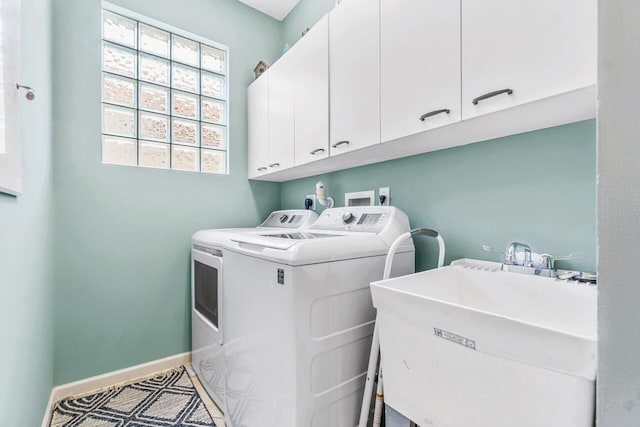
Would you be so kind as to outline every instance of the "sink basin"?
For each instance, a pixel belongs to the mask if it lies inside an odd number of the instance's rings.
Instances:
[[[459,260],[451,266],[370,284],[373,302],[377,310],[386,403],[421,426],[562,427],[592,427],[593,421],[597,356],[597,288],[593,286],[555,279],[500,271],[501,264],[471,260]]]

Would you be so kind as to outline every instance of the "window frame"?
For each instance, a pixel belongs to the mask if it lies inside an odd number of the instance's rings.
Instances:
[[[3,0],[0,4],[0,19],[2,19],[2,43],[0,47],[2,51],[2,60],[0,64],[2,68],[2,92],[0,96],[0,100],[4,105],[4,130],[0,129],[3,133],[4,143],[4,149],[0,154],[0,192],[14,196],[22,195],[22,156],[21,152],[19,91],[16,85],[19,80],[20,65],[20,0]]]
[[[140,161],[139,148],[140,144],[146,142],[166,144],[169,150],[169,163],[167,167],[157,169],[176,171],[200,173],[223,176],[231,174],[230,165],[231,148],[230,113],[231,100],[230,91],[230,56],[228,46],[222,44],[113,4],[102,1],[100,36],[101,65],[100,69],[101,81],[101,146],[103,137],[121,137],[104,132],[104,120],[102,111],[105,105],[115,107],[127,108],[135,113],[135,137],[122,137],[135,141],[135,148],[136,164],[125,164],[104,162],[104,151],[101,156],[102,164],[109,165],[154,168],[142,165]],[[105,11],[136,21],[134,47],[124,44],[105,39],[103,34],[104,16]],[[136,59],[136,75],[133,77],[109,72],[103,67],[104,58],[103,47],[105,43],[134,52]],[[105,76],[111,76],[135,82],[135,106],[131,107],[104,101],[104,87],[103,80]],[[169,33],[169,53],[167,58],[140,49],[139,38],[139,32],[140,24],[158,29],[163,32]],[[168,142],[162,142],[151,139],[140,139],[140,126],[139,117],[141,113],[152,114],[161,114],[168,119]],[[149,82],[140,78],[140,69],[139,59],[140,55],[156,58],[168,61],[170,71],[168,82],[166,86],[153,82]],[[168,91],[168,113],[163,113],[141,108],[140,101],[140,90],[143,85],[158,86]],[[173,35],[199,43],[199,56],[198,67],[174,60],[171,54]],[[198,124],[199,145],[177,144],[172,143],[173,119],[181,119],[190,120]],[[172,111],[172,101],[174,92],[185,93],[198,98],[198,119],[183,118]],[[173,86],[173,69],[174,65],[192,68],[198,70],[198,89],[196,94],[177,87]],[[174,169],[171,164],[174,146],[198,149],[197,170]],[[208,172],[201,169],[202,150],[220,151],[225,153],[225,173]],[[224,77],[224,99],[203,95],[201,89],[203,72]],[[220,74],[202,68],[202,45],[224,52],[224,68]],[[203,125],[210,125],[222,127],[224,131],[224,148],[219,149],[203,146],[201,131]],[[202,98],[210,99],[224,103],[224,120],[219,124],[202,119]]]

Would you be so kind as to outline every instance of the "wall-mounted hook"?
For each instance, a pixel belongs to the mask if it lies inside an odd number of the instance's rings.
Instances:
[[[31,101],[35,99],[35,95],[34,91],[31,87],[24,85],[20,85],[17,81],[16,83],[16,88],[17,90],[24,89],[26,90],[26,94],[25,96],[27,100]]]

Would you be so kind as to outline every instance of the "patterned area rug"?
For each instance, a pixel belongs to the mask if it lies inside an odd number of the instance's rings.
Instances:
[[[205,406],[193,384],[184,366],[160,373],[152,377],[133,383],[100,391],[94,394],[71,398],[58,402],[53,410],[50,427],[138,427],[175,426],[211,427],[215,425],[211,415]]]

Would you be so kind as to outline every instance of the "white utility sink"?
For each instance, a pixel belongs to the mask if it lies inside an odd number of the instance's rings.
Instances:
[[[370,284],[374,304],[377,309],[386,402],[422,427],[593,427],[597,357],[597,287],[586,284],[500,271],[501,264],[471,260],[459,260],[451,266]]]

